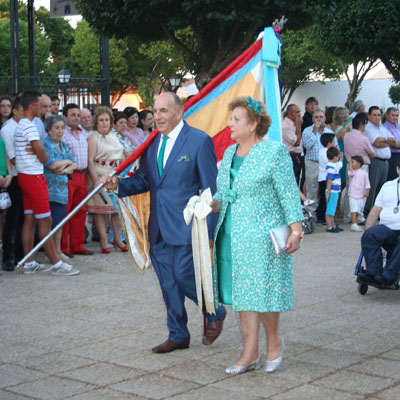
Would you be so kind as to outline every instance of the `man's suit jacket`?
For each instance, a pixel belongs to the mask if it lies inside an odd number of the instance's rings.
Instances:
[[[149,226],[149,237],[150,243],[156,243],[159,237],[159,231],[165,242],[171,245],[185,245],[191,243],[191,225],[186,225],[183,216],[183,211],[189,199],[194,195],[198,195],[200,191],[210,187],[212,193],[216,192],[216,182],[217,170],[216,159],[212,139],[202,131],[195,129],[184,123],[184,126],[179,134],[165,165],[161,179],[157,167],[157,155],[161,134],[152,142],[141,158],[141,166],[134,176],[120,181],[118,192],[119,197],[142,193],[150,189],[151,204]],[[209,237],[212,238],[218,215],[214,214],[208,218]]]

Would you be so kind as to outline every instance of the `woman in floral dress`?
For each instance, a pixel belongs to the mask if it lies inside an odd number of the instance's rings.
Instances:
[[[250,97],[240,97],[230,103],[229,108],[232,113],[230,122],[231,138],[238,143],[226,149],[217,178],[217,192],[214,197],[212,205],[213,211],[220,212],[215,234],[214,259],[215,268],[213,268],[216,303],[231,304],[234,311],[239,311],[244,337],[244,347],[241,357],[237,362],[226,369],[227,374],[237,374],[261,367],[261,357],[258,353],[258,341],[260,322],[264,325],[268,337],[266,362],[264,366],[266,372],[272,372],[281,364],[284,345],[283,337],[279,336],[278,331],[280,312],[290,310],[293,306],[293,267],[291,254],[299,248],[302,235],[301,220],[303,219],[298,191],[289,154],[285,146],[280,143],[263,139],[272,123],[264,105]],[[288,239],[286,252],[276,255],[269,234],[270,229],[284,224],[291,226],[291,233]]]

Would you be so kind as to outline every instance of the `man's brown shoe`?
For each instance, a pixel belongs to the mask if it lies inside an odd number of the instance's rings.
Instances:
[[[223,322],[226,317],[226,311],[225,313],[219,320],[212,322],[208,322],[207,324],[205,337],[203,339],[203,344],[205,345],[209,345],[213,343],[218,337],[221,334],[223,326]]]
[[[95,254],[94,253],[94,252],[90,250],[86,249],[83,250],[78,252],[74,252],[74,254],[80,255],[84,255],[86,256]]]
[[[152,347],[152,352],[160,354],[164,353],[168,353],[178,349],[185,349],[189,347],[189,342],[187,343],[180,343],[174,342],[168,339],[168,340],[161,344],[153,348]]]

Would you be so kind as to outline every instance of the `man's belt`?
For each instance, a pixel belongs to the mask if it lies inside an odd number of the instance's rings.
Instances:
[[[389,159],[385,159],[376,157],[373,159],[377,160],[382,161],[389,161]]]
[[[73,171],[74,173],[85,174],[86,174],[87,170],[88,169],[80,169],[82,170],[77,170]]]
[[[301,153],[291,152],[289,152],[291,156],[301,156]]]

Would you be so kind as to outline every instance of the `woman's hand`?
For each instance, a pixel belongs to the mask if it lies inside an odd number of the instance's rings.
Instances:
[[[289,237],[286,246],[286,253],[289,254],[293,253],[299,249],[301,244],[302,236],[299,232],[295,231],[297,232],[292,232]]]
[[[2,187],[4,188],[8,188],[10,185],[13,177],[12,175],[8,175],[4,178]]]
[[[291,231],[291,233],[288,239],[286,246],[287,248],[285,253],[290,254],[294,252],[300,248],[300,244],[303,237],[302,226],[300,222],[296,222],[290,225]]]

